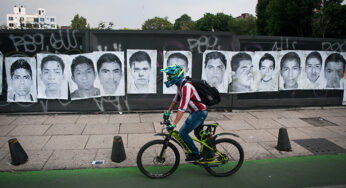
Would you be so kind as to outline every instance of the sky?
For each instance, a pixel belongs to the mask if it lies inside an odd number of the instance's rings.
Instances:
[[[57,17],[56,21],[59,26],[69,26],[74,15],[78,14],[86,18],[91,27],[96,27],[100,21],[115,23],[113,29],[121,29],[125,27],[127,28],[134,29],[140,28],[145,21],[156,16],[161,17],[168,17],[168,20],[172,23],[183,14],[188,14],[193,20],[197,20],[202,17],[206,13],[213,13],[213,14],[221,12],[235,17],[239,16],[243,13],[248,13],[255,15],[257,0],[121,0],[123,1],[117,0],[1,0],[0,11],[0,25],[6,24],[6,14],[13,13],[13,9],[14,5],[21,6],[21,5],[25,6],[27,14],[36,14],[38,8],[45,8],[47,16],[55,16]]]

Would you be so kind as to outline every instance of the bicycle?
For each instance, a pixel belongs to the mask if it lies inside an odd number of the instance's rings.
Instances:
[[[222,177],[228,176],[238,171],[242,165],[244,158],[244,152],[240,144],[235,140],[228,138],[223,138],[217,139],[219,136],[228,135],[239,137],[238,135],[231,133],[220,133],[215,135],[215,131],[219,124],[215,123],[213,124],[204,124],[203,127],[199,134],[202,139],[198,139],[191,137],[194,141],[201,144],[200,151],[203,159],[192,162],[194,164],[203,167],[213,176]],[[161,133],[155,134],[155,136],[163,136],[164,140],[152,140],[145,144],[139,151],[137,157],[137,166],[143,174],[150,178],[163,178],[173,174],[178,167],[180,162],[180,155],[178,150],[175,145],[170,141],[172,141],[183,149],[187,156],[191,151],[185,142],[180,137],[178,131],[173,129],[167,133],[163,133],[165,126],[171,125],[170,120],[165,120],[159,124],[163,125]]]

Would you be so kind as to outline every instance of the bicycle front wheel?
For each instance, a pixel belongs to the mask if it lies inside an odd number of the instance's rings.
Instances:
[[[166,144],[164,140],[153,140],[144,145],[139,151],[137,157],[137,165],[141,172],[145,175],[151,178],[163,178],[168,176],[172,174],[176,170],[178,166],[180,161],[180,157],[179,153],[177,149],[173,144],[169,142]]]
[[[222,156],[215,153],[214,157],[214,161],[210,161],[206,167],[205,168],[209,173],[215,176],[222,177],[228,176],[234,173],[239,170],[240,166],[241,167],[244,160],[244,152],[240,144],[234,140],[226,138],[222,138],[224,139],[219,139],[215,141],[215,145],[212,147],[216,147],[217,151],[221,152]],[[208,152],[206,152],[205,156],[207,159]]]

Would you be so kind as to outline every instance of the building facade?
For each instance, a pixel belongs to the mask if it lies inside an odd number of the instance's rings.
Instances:
[[[7,19],[6,17],[7,23],[7,28],[10,29],[57,29],[56,18],[55,16],[47,16],[46,13],[45,9],[41,8],[38,9],[36,14],[32,15],[26,14],[26,8],[23,6],[14,6],[13,10],[13,14],[7,14]]]

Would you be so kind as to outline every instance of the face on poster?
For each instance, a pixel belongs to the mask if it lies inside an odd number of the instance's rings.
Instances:
[[[342,85],[344,89],[344,92],[342,105],[346,105],[346,64],[345,66],[344,77],[342,81]],[[341,53],[344,59],[346,59],[346,52],[343,52]]]
[[[280,57],[279,56],[280,62],[280,72],[279,89],[282,90],[294,90],[301,89],[301,73],[304,68],[304,64],[300,63],[303,55],[303,51],[280,51],[282,52],[278,52]]]
[[[180,66],[183,68],[184,72],[184,76],[187,76],[192,77],[192,53],[189,51],[164,51],[164,68],[166,68],[168,66],[175,65],[175,64]],[[173,94],[177,93],[177,87],[178,86],[174,85],[170,87],[168,89],[164,83],[168,80],[167,79],[166,74],[164,74],[163,77],[163,94]]]
[[[342,80],[344,76],[345,66],[345,59],[343,55],[341,53],[337,52],[325,52],[326,57],[324,67],[324,74],[326,85],[325,84],[325,89],[343,89],[342,84]]]
[[[127,50],[127,93],[132,94],[139,94],[156,93],[156,76],[157,54],[157,50],[142,50],[136,49],[134,50]]]
[[[206,80],[210,85],[216,88],[217,88],[220,93],[227,93],[228,91],[228,86],[232,79],[231,78],[229,61],[227,52],[225,51],[214,51],[208,50],[203,53],[202,72],[202,80]]]
[[[124,96],[125,94],[124,75],[124,52],[94,52],[94,53],[96,60],[97,70],[98,78],[96,82],[100,83],[101,96]]]
[[[232,80],[231,89],[231,93],[246,93],[253,92],[255,87],[254,86],[254,64],[252,58],[254,54],[254,52],[229,52],[229,55],[231,60]]]
[[[68,100],[68,84],[67,80],[68,76],[67,75],[70,70],[68,66],[66,66],[66,62],[70,62],[70,56],[61,54],[42,54],[38,53],[37,56],[37,63],[38,85],[38,99],[63,99]]]
[[[6,76],[8,81],[7,102],[37,102],[36,78],[36,59],[29,57],[8,57],[5,59],[6,69]]]
[[[323,52],[315,51],[303,51],[302,54],[301,64],[304,64],[302,72],[301,87],[301,89],[323,89],[325,85],[324,78],[324,63],[323,63],[325,58],[323,54]]]
[[[254,53],[253,59],[254,69],[254,82],[255,90],[258,91],[264,92],[265,91],[278,91],[278,79],[280,67],[280,65],[278,62],[277,52],[273,51],[259,51]]]
[[[0,96],[2,93],[2,83],[3,79],[2,79],[3,65],[3,55],[0,51],[0,74],[1,72],[0,81]]]
[[[96,82],[97,75],[95,61],[95,54],[91,53],[88,53],[84,54],[72,55],[70,56],[72,61],[70,66],[71,70],[71,75],[69,79],[69,84],[70,90],[71,100],[75,100],[89,98],[100,97],[100,83]]]

